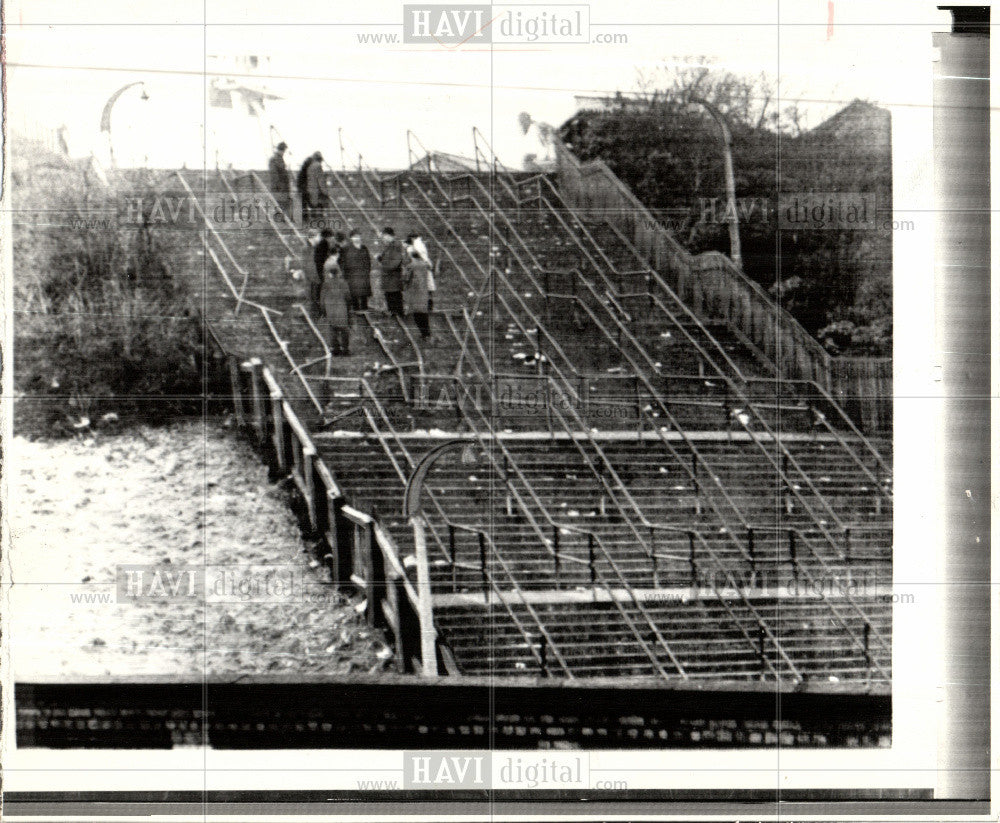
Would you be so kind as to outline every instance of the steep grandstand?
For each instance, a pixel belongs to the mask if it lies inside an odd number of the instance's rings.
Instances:
[[[782,687],[887,690],[891,677],[892,496],[891,431],[849,416],[814,341],[764,296],[744,290],[721,297],[740,274],[711,254],[696,260],[649,245],[645,216],[608,207],[565,155],[555,173],[510,172],[477,147],[478,162],[420,152],[409,169],[385,174],[366,167],[325,171],[334,227],[359,227],[368,245],[383,225],[422,233],[437,264],[432,341],[421,343],[414,327],[373,309],[359,316],[350,357],[334,358],[307,307],[306,286],[297,273],[310,264],[302,228],[275,218],[263,182],[255,172],[184,173],[169,183],[203,199],[204,192],[267,202],[266,219],[249,227],[213,224],[191,256],[202,260],[206,325],[231,362],[240,419],[267,440],[264,412],[239,398],[264,367],[296,418],[300,445],[280,434],[281,449],[303,450],[312,462],[299,481],[308,495],[319,463],[329,472],[337,506],[375,518],[378,536],[397,560],[359,565],[325,544],[320,553],[336,578],[382,598],[386,569],[398,562],[401,589],[421,613],[421,642],[398,643],[399,669],[440,675],[699,682],[770,682]],[[426,470],[415,511],[403,512],[406,486],[427,453],[447,443]],[[347,528],[339,509],[325,521],[306,500],[318,532]]]

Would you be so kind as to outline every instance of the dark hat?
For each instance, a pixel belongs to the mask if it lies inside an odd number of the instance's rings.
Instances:
[[[276,149],[277,151],[282,152],[288,149],[287,142],[282,141],[277,144]]]
[[[323,161],[323,157],[320,151],[315,151],[313,155],[314,159],[319,161]]]
[[[382,233],[386,235],[393,236],[394,238],[395,234],[394,229],[391,227],[385,227],[382,229]]]

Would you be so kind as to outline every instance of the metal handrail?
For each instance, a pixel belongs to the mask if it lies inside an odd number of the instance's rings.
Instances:
[[[753,605],[742,590],[738,593],[746,608],[754,617],[795,677],[801,681],[802,676],[782,645],[769,626],[761,617]],[[611,559],[609,553],[599,535],[576,527],[552,525],[566,531],[574,531],[594,538],[598,542],[609,565],[615,570],[624,589],[630,593],[639,610],[655,630],[655,624],[640,603],[624,576]],[[552,518],[547,515],[544,505],[537,497],[526,477],[521,473],[516,461],[499,439],[487,420],[486,425],[492,441],[499,444],[504,453],[505,465],[514,468],[522,483],[533,498],[545,518],[552,524]],[[650,523],[649,528],[661,528],[665,531],[672,531],[697,541],[706,555],[710,557],[717,570],[721,572],[725,572],[725,565],[700,533],[695,531],[656,526]],[[730,615],[734,625],[743,633],[748,642],[753,643],[753,638],[747,633],[743,624],[730,609],[713,578],[712,588],[719,600]],[[664,644],[672,661],[679,665],[668,646]],[[781,676],[768,659],[768,665],[776,676]],[[663,559],[679,559],[666,555],[656,555]],[[460,387],[465,388],[463,383],[459,377],[456,381]],[[640,543],[644,543],[641,535],[636,532],[636,536]],[[544,535],[538,534],[544,544],[548,545]],[[473,433],[479,437],[476,427],[472,425]],[[693,553],[690,558],[690,562],[695,563]],[[623,491],[628,492],[618,479]],[[499,471],[500,467],[494,463],[494,468]],[[605,588],[611,589],[605,581]],[[567,434],[571,433],[569,429],[565,428]],[[516,490],[511,490],[517,498]],[[519,504],[523,507],[523,502],[519,500]],[[636,504],[635,509],[641,515]]]
[[[324,354],[322,358],[325,362],[324,376],[329,376],[332,364],[332,354],[326,341],[320,331],[315,324],[309,313],[302,304],[295,304],[307,323],[322,348]]]
[[[239,292],[235,295],[237,300],[236,314],[238,314],[240,305],[244,302],[244,296],[249,278],[249,272],[241,266],[232,254],[220,234],[211,223],[192,189],[182,175],[178,172],[173,173],[181,183],[202,217],[203,223],[208,232],[214,237],[243,279]]]
[[[281,338],[276,328],[271,320],[268,312],[261,312],[271,334],[289,365],[290,372],[296,375],[301,383],[307,395],[321,417],[323,416],[323,406],[316,397],[311,387],[303,374],[299,371],[298,366],[288,351],[288,345],[287,341]]]
[[[472,131],[473,141],[475,149],[478,171],[478,159],[480,155],[487,161],[487,169],[498,169],[505,173],[511,172],[498,158],[485,136],[477,126],[473,126]],[[479,144],[481,140],[487,151],[483,152]]]
[[[281,208],[270,189],[260,177],[256,171],[251,170],[249,174],[253,182],[263,191],[269,196],[276,210],[280,212],[285,219],[285,224],[304,245],[308,245],[308,241],[298,228],[291,216]],[[274,229],[278,231],[277,227],[269,215],[269,221]]]
[[[405,378],[405,364],[400,362],[393,353],[384,338],[381,332],[374,324],[369,316],[369,312],[360,312],[371,331],[373,339],[377,342],[382,351],[389,360],[391,368],[396,372],[400,385],[401,392],[405,401],[409,403],[410,399],[408,387]]]
[[[431,166],[433,155],[423,144],[417,136],[412,130],[407,129],[406,136],[408,155],[408,162],[413,169],[414,165],[413,157],[417,157],[419,163],[421,159],[412,148],[412,144],[414,141],[423,152],[428,161],[428,171],[432,171]]]
[[[796,497],[805,510],[809,512],[821,530],[826,531],[819,519],[781,467],[761,444],[747,424],[738,416],[737,419],[764,455],[770,461],[790,492]],[[598,296],[589,282],[581,275],[581,280],[591,292],[596,300],[608,313],[614,323],[618,326],[620,335],[625,337],[636,351],[644,358],[654,372],[658,370],[648,352],[615,314]],[[811,480],[784,446],[780,444],[785,458],[795,469],[805,482],[814,496],[820,501],[840,530],[844,531],[844,524],[825,498],[817,490]],[[486,195],[494,213],[498,213],[511,229],[512,233],[529,257],[536,269],[541,270],[541,265],[530,249],[510,223],[488,191],[475,181],[482,193]],[[720,379],[726,380],[737,395],[746,400],[746,404],[761,426],[778,442],[764,419],[730,380],[716,366]],[[566,224],[562,217],[549,204],[549,208],[563,227],[566,234],[574,239],[594,269],[601,275],[601,268],[583,247],[579,240]],[[501,238],[536,288],[540,287],[528,268],[519,258],[506,239]],[[610,341],[615,341],[582,300],[579,304],[585,308]],[[648,381],[644,381],[660,406],[666,408],[666,402]],[[619,345],[619,349],[638,375],[642,371]],[[613,270],[613,266],[598,247],[608,266]],[[835,545],[832,536],[827,535],[831,543]],[[605,281],[609,288],[614,285]],[[678,431],[684,431],[678,426]]]
[[[555,655],[558,662],[568,677],[574,678],[559,649],[529,603],[490,535],[486,532],[454,523],[444,511],[432,490],[428,490],[427,494],[433,503],[439,517],[451,528],[469,531],[484,539],[491,547],[492,555],[500,564],[510,581],[513,590],[519,596]],[[416,465],[405,446],[394,429],[384,408],[374,392],[366,381],[362,380],[362,388],[372,402],[410,466],[411,472]],[[368,411],[364,410],[365,416],[397,471],[404,484],[407,478],[401,471],[385,442],[384,437]],[[442,553],[452,564],[455,560],[445,549],[435,530],[431,526],[431,531]],[[481,570],[484,575],[489,575],[485,565]],[[511,612],[503,597],[499,597],[506,607]],[[522,632],[529,644],[528,636]],[[511,617],[517,622],[512,612]]]
[[[775,367],[775,377],[763,378],[746,376],[707,330],[701,320],[676,294],[673,290],[654,269],[646,267],[647,282],[653,282],[691,319],[695,322],[701,332],[721,355],[741,383],[746,384],[754,382],[775,382],[781,385],[803,385],[823,397],[840,418],[852,431],[887,473],[891,473],[884,460],[868,439],[859,430],[825,388],[813,380],[792,379],[779,376]],[[677,320],[660,298],[650,290],[649,297],[691,343],[698,345],[684,327]],[[863,462],[855,456],[840,434],[828,426],[832,434],[840,441],[842,448],[850,454],[861,469],[878,485],[878,481]],[[606,222],[609,228],[638,261],[642,262],[641,256],[630,241],[612,223]],[[705,352],[706,359],[722,377],[721,370]],[[743,398],[749,403],[749,398]]]
[[[225,268],[212,248],[208,244],[207,236],[202,235],[202,241],[205,249],[211,258],[229,290],[237,303],[234,314],[238,314],[239,307],[244,304],[251,306],[262,312],[270,312],[279,315],[283,314],[279,311],[271,308],[259,303],[243,298],[241,299],[239,294]]]
[[[559,523],[552,517],[521,470],[513,456],[497,435],[488,419],[479,411],[479,417],[490,437],[490,441],[499,447],[504,456],[504,464],[508,469],[512,469],[543,519],[554,529],[584,536],[599,548],[603,558],[613,572],[624,590],[628,592],[637,609],[642,615],[662,647],[682,675],[686,678],[686,673],[618,566],[614,561],[598,534],[575,526]],[[543,546],[556,557],[548,539],[540,527],[531,511],[517,490],[509,481],[509,472],[495,462],[491,449],[483,448],[499,477],[503,477],[506,486],[531,524]],[[481,440],[483,436],[468,417],[465,404],[458,404],[463,416],[469,424],[474,436]],[[468,388],[460,377],[454,377],[455,385],[471,397]],[[665,671],[650,651],[649,656],[661,673],[666,676]],[[592,566],[592,574],[603,575],[601,571]],[[636,633],[641,645],[645,648],[645,641]]]
[[[576,376],[581,376],[557,341],[509,282],[495,266],[491,266],[494,282],[502,284],[510,293],[518,307],[533,323],[540,337],[544,336],[554,352],[558,354],[564,366]],[[490,281],[491,273],[486,270],[468,247],[464,240],[440,211],[416,181],[413,181],[415,189],[423,197],[434,214],[439,219],[482,275],[486,283]],[[503,294],[496,290],[496,298],[510,317],[525,335],[526,339],[530,338],[517,313],[512,310]],[[464,273],[447,246],[441,244],[441,249],[452,264],[464,277]],[[403,197],[403,202],[410,206],[411,211],[426,229],[426,224],[419,216],[419,212]],[[483,216],[488,218],[479,205],[475,204]],[[467,284],[472,289],[472,284],[465,278]]]
[[[269,209],[265,209],[265,214],[269,223],[274,230],[276,235],[289,253],[295,255],[298,251],[290,245],[283,234],[278,229],[274,221]],[[218,173],[219,178],[230,194],[236,200],[238,196],[231,183],[227,178],[224,172],[220,170]],[[275,207],[280,209],[275,200]],[[273,195],[270,199],[274,200]]]

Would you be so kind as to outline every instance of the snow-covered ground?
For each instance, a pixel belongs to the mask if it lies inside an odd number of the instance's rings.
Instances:
[[[6,449],[4,469],[8,469],[12,585],[7,609],[12,669],[16,680],[81,676],[177,675],[283,673],[342,674],[350,671],[377,672],[388,666],[391,657],[378,635],[363,624],[353,603],[326,582],[324,569],[315,569],[281,487],[268,482],[264,467],[246,443],[218,420],[43,443],[17,438]],[[143,566],[143,592],[153,591],[152,581],[186,581],[179,591],[187,595],[187,572],[196,568],[208,591],[205,595],[156,597],[139,603],[118,595],[117,566]]]

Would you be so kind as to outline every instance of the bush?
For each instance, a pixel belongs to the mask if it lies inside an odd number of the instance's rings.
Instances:
[[[183,250],[191,238],[185,234],[119,224],[114,215],[120,195],[153,186],[150,180],[103,185],[88,166],[15,148],[14,197],[19,216],[14,225],[15,387],[19,400],[18,433],[57,433],[97,425],[101,418],[141,417],[145,422],[163,421],[181,413],[200,409],[200,332],[191,296],[182,284]]]

